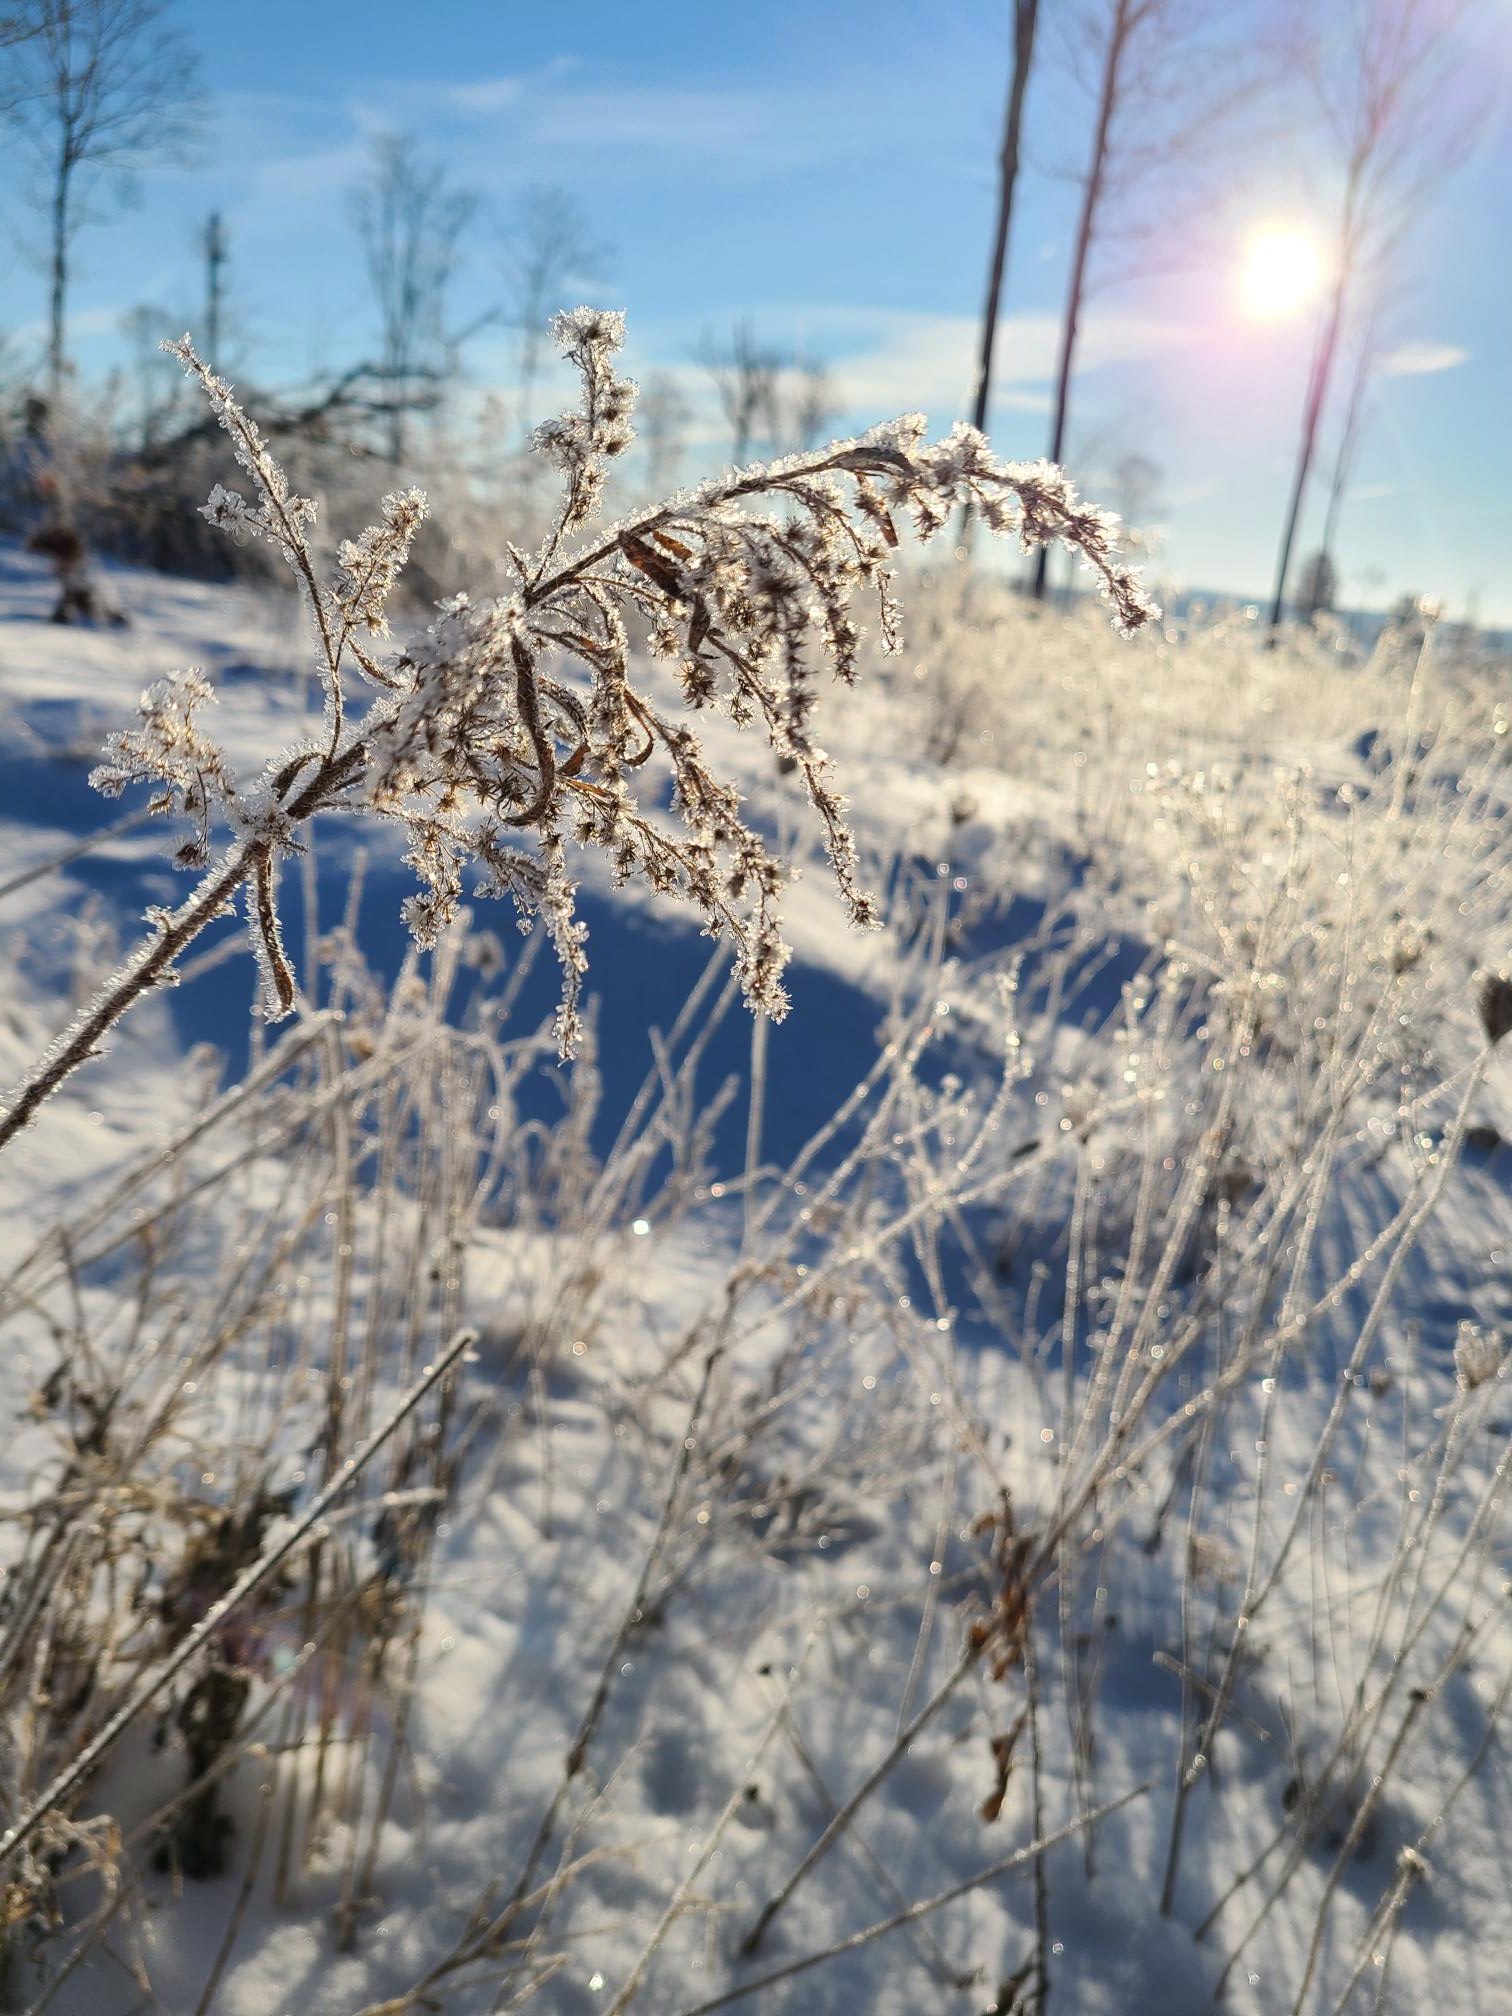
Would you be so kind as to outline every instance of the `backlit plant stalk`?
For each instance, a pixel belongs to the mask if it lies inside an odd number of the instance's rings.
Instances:
[[[279,927],[278,874],[305,821],[326,810],[366,811],[400,822],[420,887],[404,907],[416,943],[429,947],[455,913],[469,872],[477,895],[510,895],[524,930],[544,919],[564,974],[557,1038],[565,1056],[577,1042],[586,929],[577,918],[567,843],[605,850],[617,885],[634,879],[693,904],[709,934],[730,941],[748,1005],[777,1019],[787,1010],[779,904],[784,871],[743,816],[737,785],[714,774],[688,715],[718,707],[741,725],[756,722],[803,779],[843,898],[857,925],[877,923],[827,758],[811,732],[820,669],[852,683],[863,633],[852,608],[859,589],[875,594],[883,646],[897,649],[899,613],[891,587],[900,513],[928,540],[961,508],[1029,550],[1056,539],[1081,555],[1125,633],[1157,613],[1115,551],[1116,520],[1084,503],[1052,464],[1003,464],[969,426],[929,446],[921,416],[905,416],[856,439],[707,481],[567,549],[598,513],[608,464],[631,444],[635,386],[614,368],[625,325],[618,314],[582,308],[554,318],[553,334],[583,381],[578,407],[536,430],[533,447],[557,467],[563,493],[549,533],[533,557],[509,547],[514,592],[483,602],[456,595],[415,643],[389,651],[387,608],[426,508],[420,491],[396,492],[323,580],[309,544],[316,506],[293,493],[254,424],[186,339],[167,346],[204,390],[254,488],[255,502],[217,485],[203,514],[235,540],[270,539],[293,569],[307,610],[326,707],[321,731],[273,755],[257,782],[243,786],[201,718],[214,693],[198,671],[182,671],[144,693],[138,726],[112,735],[92,781],[110,796],[142,780],[156,787],[151,809],[191,822],[175,862],[207,872],[183,906],[148,913],[152,931],[9,1096],[0,1123],[3,1148],[144,993],[172,981],[174,960],[208,923],[241,901],[262,976],[264,1013],[274,1021],[294,1011],[299,990]],[[648,634],[651,657],[670,665],[686,711],[669,713],[642,680],[626,620]],[[230,829],[230,846],[209,866],[215,829]],[[673,819],[657,814],[668,785]]]

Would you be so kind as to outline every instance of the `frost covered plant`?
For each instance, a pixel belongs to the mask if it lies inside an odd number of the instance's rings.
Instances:
[[[1496,1330],[1487,1331],[1471,1321],[1462,1320],[1458,1326],[1453,1352],[1453,1361],[1458,1385],[1465,1391],[1473,1391],[1497,1377],[1506,1354],[1502,1338]]]
[[[253,486],[251,500],[217,485],[203,514],[237,540],[268,539],[292,568],[307,608],[326,705],[321,731],[274,756],[254,784],[242,786],[200,723],[210,687],[192,670],[148,691],[137,727],[112,737],[94,781],[110,794],[140,780],[157,786],[156,808],[194,822],[180,865],[204,866],[216,823],[229,830],[229,846],[180,908],[152,915],[152,932],[18,1089],[0,1120],[2,1147],[143,992],[173,979],[173,960],[209,921],[240,900],[263,974],[265,1012],[274,1020],[295,1009],[299,989],[279,932],[278,874],[303,822],[322,811],[370,811],[402,824],[420,887],[406,909],[416,942],[428,946],[455,914],[470,873],[480,894],[509,894],[524,929],[544,918],[564,972],[558,1039],[565,1055],[577,1042],[586,931],[575,915],[571,846],[603,849],[618,884],[635,878],[692,904],[710,933],[731,942],[750,1007],[776,1018],[787,1008],[778,906],[783,870],[744,816],[736,784],[713,774],[689,716],[715,707],[761,731],[803,779],[850,915],[862,926],[877,921],[813,718],[820,670],[853,682],[862,638],[857,592],[873,596],[884,648],[897,648],[899,616],[891,585],[901,517],[928,540],[962,508],[1028,549],[1058,539],[1082,557],[1125,633],[1155,614],[1134,575],[1116,561],[1116,520],[1083,503],[1053,465],[1001,463],[968,426],[929,446],[922,417],[908,415],[850,441],[721,476],[575,542],[598,512],[608,463],[629,446],[635,386],[616,371],[623,316],[582,307],[554,319],[553,335],[582,378],[579,406],[537,430],[533,445],[560,473],[562,499],[539,551],[508,550],[514,590],[496,599],[451,598],[418,641],[387,651],[385,609],[425,510],[418,491],[390,495],[377,524],[339,548],[335,570],[322,579],[310,544],[317,507],[293,493],[254,424],[185,339],[167,346],[204,390]],[[669,668],[683,711],[657,697],[650,675],[656,660]],[[649,641],[648,657],[632,650],[631,626]]]
[[[174,853],[175,866],[200,869],[209,863],[210,823],[214,807],[235,800],[234,779],[222,751],[196,721],[199,708],[214,701],[213,689],[199,672],[187,669],[148,688],[139,701],[140,726],[115,732],[107,739],[103,760],[91,773],[91,783],[106,796],[118,796],[127,784],[147,775],[155,778],[161,786],[149,803],[151,812],[182,815],[195,829]]]

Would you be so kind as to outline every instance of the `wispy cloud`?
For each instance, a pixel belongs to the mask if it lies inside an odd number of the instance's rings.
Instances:
[[[1456,368],[1469,361],[1471,353],[1465,348],[1451,344],[1426,341],[1415,341],[1403,344],[1390,352],[1382,361],[1381,369],[1384,376],[1393,377],[1432,375]]]
[[[924,411],[937,434],[966,411],[974,378],[979,330],[976,318],[849,306],[773,304],[754,317],[758,335],[780,348],[825,362],[836,407],[834,431],[860,429],[905,411]],[[628,365],[643,384],[654,374],[674,382],[687,404],[689,447],[725,453],[729,435],[707,367],[699,360],[707,338],[717,343],[728,324],[716,316],[697,324],[680,320],[631,326]],[[1010,316],[999,325],[998,367],[990,422],[1001,430],[1011,414],[1034,416],[1027,429],[1030,442],[1039,443],[1057,356],[1059,318],[1050,314]],[[1152,356],[1186,340],[1177,325],[1110,313],[1091,315],[1084,328],[1083,369],[1087,372]],[[476,346],[471,358],[477,380],[508,384],[512,364],[507,342],[501,338]],[[542,387],[543,413],[558,388]],[[1013,452],[1024,452],[1022,427]]]
[[[321,229],[328,228],[326,210],[331,195],[341,196],[371,170],[372,154],[370,141],[355,138],[313,150],[269,155],[257,163],[247,184],[250,196],[264,198],[277,206],[273,228],[287,228],[285,221],[299,218],[301,202],[309,207],[315,197],[321,199],[314,213]]]
[[[759,184],[834,159],[852,160],[882,144],[877,102],[839,88],[677,88],[654,83],[611,88],[584,82],[575,64],[552,62],[529,74],[504,74],[448,81],[369,80],[341,106],[341,124],[333,126],[330,106],[282,92],[223,93],[217,105],[235,158],[257,165],[249,178],[253,193],[286,199],[321,189],[350,187],[365,166],[364,140],[382,129],[444,134],[448,163],[458,180],[501,198],[539,175],[551,156],[592,165],[594,173],[645,179],[685,166],[727,185]]]
[[[834,362],[833,369],[850,409],[877,417],[904,407],[922,407],[940,419],[963,408],[974,377],[979,328],[976,317],[843,309],[805,309],[802,322]],[[1048,412],[1060,334],[1059,316],[1049,313],[1010,315],[999,326],[993,408],[999,412]],[[1083,327],[1079,368],[1083,373],[1147,358],[1184,342],[1181,326],[1144,317],[1107,311],[1089,315]]]
[[[130,302],[123,301],[118,304],[92,307],[69,314],[68,331],[71,341],[78,342],[97,337],[120,337],[124,317],[129,312]],[[11,332],[14,341],[25,348],[40,345],[48,336],[49,324],[41,318],[24,323]]]
[[[704,167],[734,168],[751,179],[775,168],[793,169],[840,150],[850,154],[876,123],[858,119],[855,105],[844,95],[802,90],[696,90],[653,86],[618,91],[567,86],[540,93],[524,120],[524,134],[532,144],[600,155],[633,150],[636,156],[691,157]]]
[[[518,77],[505,76],[451,86],[447,94],[452,104],[463,113],[475,117],[490,117],[517,106],[525,89],[524,80]]]

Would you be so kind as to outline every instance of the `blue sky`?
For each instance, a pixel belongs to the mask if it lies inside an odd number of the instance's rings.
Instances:
[[[675,370],[699,397],[699,340],[749,314],[760,334],[828,358],[849,427],[917,406],[946,426],[965,406],[994,199],[994,161],[1007,67],[1006,0],[769,0],[759,9],[658,0],[545,9],[503,1],[265,0],[257,8],[179,2],[174,12],[201,52],[212,108],[196,161],[144,174],[135,201],[82,233],[76,249],[75,352],[88,373],[121,358],[120,315],[145,302],[192,326],[199,288],[192,233],[212,205],[226,212],[247,376],[292,382],[369,350],[373,328],[348,204],[375,131],[410,130],[502,219],[528,183],[567,188],[613,256],[593,295],[630,311],[632,368]],[[1512,484],[1507,219],[1512,213],[1512,4],[1486,0],[1475,65],[1495,108],[1472,158],[1433,203],[1414,239],[1411,278],[1388,331],[1394,369],[1379,381],[1341,542],[1344,599],[1378,604],[1409,588],[1512,625]],[[1091,494],[1119,454],[1146,454],[1162,467],[1167,570],[1179,581],[1258,595],[1268,583],[1295,437],[1309,333],[1306,323],[1255,326],[1239,313],[1234,268],[1247,229],[1299,201],[1290,160],[1260,158],[1211,213],[1201,252],[1092,300],[1068,460]],[[1074,193],[1047,169],[1082,146],[1083,115],[1063,82],[1046,67],[1030,104],[1033,160],[1021,184],[992,433],[1005,454],[1042,453]],[[0,214],[10,239],[0,325],[35,343],[45,299],[18,156],[0,155]],[[482,222],[457,289],[460,316],[501,299],[498,227]],[[477,383],[510,382],[509,338],[495,331],[468,352]],[[1242,29],[1252,0],[1231,0],[1226,13]]]

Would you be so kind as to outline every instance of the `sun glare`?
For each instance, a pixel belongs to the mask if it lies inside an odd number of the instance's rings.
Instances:
[[[1269,225],[1256,230],[1246,242],[1240,278],[1240,295],[1245,312],[1253,319],[1266,322],[1286,319],[1308,306],[1318,294],[1324,276],[1324,264],[1316,239],[1305,228],[1289,225]]]

